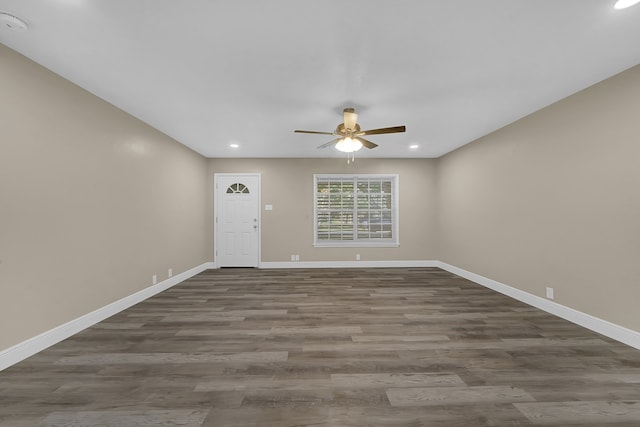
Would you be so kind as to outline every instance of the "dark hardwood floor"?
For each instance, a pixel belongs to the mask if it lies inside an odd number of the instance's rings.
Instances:
[[[210,270],[96,325],[0,373],[0,427],[265,426],[640,426],[640,352],[436,268],[382,268],[378,269]]]

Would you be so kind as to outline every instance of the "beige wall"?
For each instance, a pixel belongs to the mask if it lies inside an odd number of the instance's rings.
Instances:
[[[543,297],[546,285],[554,288],[556,302],[640,332],[638,309],[640,291],[640,65],[585,90],[443,157],[438,160],[438,210],[440,241],[439,257],[442,261]]]
[[[149,286],[154,273],[163,281],[172,267],[175,275],[210,260],[210,237],[203,232],[207,228],[206,203],[208,188],[206,159],[110,105],[5,47],[0,45],[0,246],[0,351]]]
[[[538,112],[439,159],[357,159],[353,166],[339,159],[206,159],[0,44],[0,130],[0,351],[151,285],[152,274],[166,280],[168,267],[176,274],[213,259],[213,173],[258,172],[262,174],[262,204],[273,204],[273,211],[262,211],[262,262],[288,262],[291,254],[300,254],[302,261],[354,261],[357,252],[364,260],[439,260],[543,297],[545,286],[553,286],[559,303],[640,332],[636,306],[640,296],[640,190],[640,139],[640,121],[640,67],[634,68]],[[313,173],[391,173],[400,175],[400,248],[313,248]]]
[[[300,261],[355,261],[355,255],[360,253],[362,261],[381,260],[436,260],[435,207],[435,159],[373,159],[357,158],[355,163],[350,165],[343,159],[209,159],[209,167],[211,183],[215,173],[261,173],[262,193],[262,262],[290,262],[292,254],[300,254]],[[313,175],[322,173],[399,174],[400,227],[399,234],[400,246],[395,248],[317,248],[313,246]],[[264,211],[264,204],[273,204],[273,211]]]

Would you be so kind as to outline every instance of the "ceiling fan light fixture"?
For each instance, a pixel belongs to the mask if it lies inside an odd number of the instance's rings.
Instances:
[[[617,0],[614,6],[615,9],[624,9],[632,6],[640,2],[640,0]]]
[[[335,148],[340,151],[347,153],[351,153],[357,151],[361,149],[363,145],[359,140],[348,137],[345,137],[336,143]]]
[[[336,138],[317,147],[320,149],[333,146],[338,150],[349,154],[349,162],[355,160],[354,153],[364,147],[368,149],[376,148],[378,145],[364,138],[364,136],[371,135],[377,135],[393,133],[406,132],[406,126],[397,126],[365,130],[361,130],[361,126],[357,123],[358,115],[353,108],[346,108],[343,110],[344,118],[343,123],[340,123],[333,132],[314,131],[304,130],[294,130],[295,133],[302,133],[326,135],[330,135]]]

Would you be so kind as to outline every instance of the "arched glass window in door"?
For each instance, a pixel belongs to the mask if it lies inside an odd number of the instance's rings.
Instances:
[[[249,194],[250,192],[248,187],[241,183],[235,183],[231,185],[230,185],[226,191],[227,194]]]

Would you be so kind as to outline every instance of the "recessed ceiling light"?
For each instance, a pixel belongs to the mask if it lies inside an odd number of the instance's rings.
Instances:
[[[632,6],[640,2],[640,0],[617,0],[614,6],[615,9],[624,9]]]
[[[20,32],[28,30],[28,24],[23,20],[11,14],[4,12],[0,12],[0,21],[1,25],[0,26],[9,29],[13,31]]]
[[[228,147],[233,148],[239,148],[239,144],[233,143],[228,145],[230,146]]]
[[[419,145],[415,144],[411,145],[408,147],[411,149],[415,149],[419,148]]]

